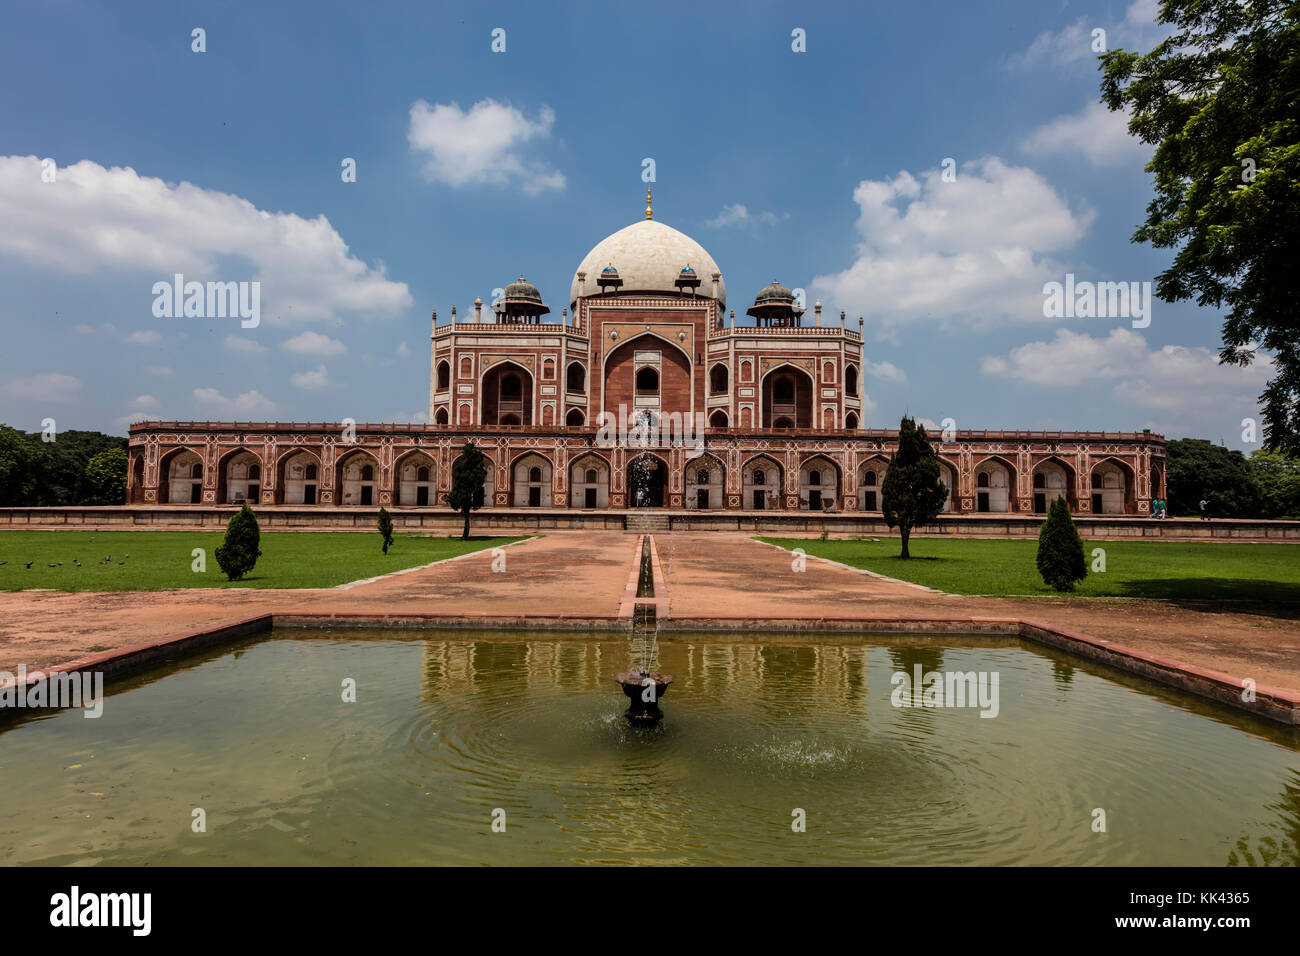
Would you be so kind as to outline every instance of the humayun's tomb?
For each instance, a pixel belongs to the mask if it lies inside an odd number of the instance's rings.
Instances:
[[[469,440],[491,459],[484,508],[612,512],[646,507],[685,513],[771,511],[879,515],[881,486],[897,430],[869,427],[864,417],[862,320],[847,328],[844,314],[825,322],[818,302],[811,323],[790,290],[775,281],[757,292],[744,325],[727,308],[727,291],[720,268],[698,242],[653,218],[648,204],[645,218],[603,239],[582,259],[571,280],[568,305],[557,318],[533,285],[521,277],[508,285],[486,319],[479,299],[472,314],[440,325],[433,314],[428,425],[147,421],[130,426],[128,504],[226,506],[246,501],[265,507],[438,509],[447,514],[453,462]],[[1064,497],[1077,515],[1147,515],[1152,497],[1164,497],[1165,441],[1149,432],[959,431],[932,435],[954,514],[1043,514],[1054,497]],[[676,444],[654,429],[637,441],[604,440],[602,412],[620,421],[704,425]]]

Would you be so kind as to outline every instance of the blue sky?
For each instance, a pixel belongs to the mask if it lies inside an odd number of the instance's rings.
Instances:
[[[420,421],[427,408],[429,312],[445,320],[524,272],[558,313],[577,264],[596,241],[641,217],[643,158],[655,160],[655,217],[695,237],[718,262],[739,315],[772,277],[824,301],[828,319],[866,317],[867,426],[893,426],[904,412],[966,428],[1141,429],[1209,438],[1243,448],[1241,419],[1254,416],[1267,369],[1224,369],[1215,362],[1220,316],[1213,310],[1154,302],[1150,327],[1135,330],[1127,318],[1044,318],[1044,280],[1152,281],[1171,253],[1129,243],[1150,196],[1147,151],[1126,136],[1123,119],[1098,109],[1092,30],[1104,29],[1109,47],[1146,48],[1160,36],[1153,0],[1108,3],[992,2],[793,4],[94,3],[10,2],[0,46],[0,303],[0,421],[31,430],[50,416],[62,427],[124,432],[132,418]],[[156,318],[152,285],[179,272],[194,280],[261,281],[261,325],[245,330],[236,319]],[[342,182],[341,162],[356,159],[357,182]],[[806,52],[793,52],[792,30],[806,31]],[[192,51],[194,28],[205,30],[206,52]],[[55,160],[55,182],[40,179],[45,158]],[[491,50],[496,28],[505,30],[505,52]]]

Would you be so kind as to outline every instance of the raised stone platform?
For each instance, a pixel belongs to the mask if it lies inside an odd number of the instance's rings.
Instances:
[[[895,535],[879,514],[796,511],[707,511],[662,509],[586,510],[559,508],[491,508],[473,512],[470,526],[476,530],[613,530],[637,532],[724,531],[797,536],[828,534],[836,536],[865,535],[887,537]],[[135,505],[107,507],[0,508],[0,528],[54,529],[59,530],[222,529],[237,508],[196,505]],[[1161,520],[1140,517],[1075,515],[1080,532],[1088,540],[1139,539],[1258,541],[1300,543],[1300,521],[1178,518]],[[373,530],[378,508],[313,506],[258,506],[258,522],[266,530]],[[917,533],[924,535],[984,537],[1035,537],[1045,516],[1012,514],[949,514]],[[461,530],[462,517],[446,508],[397,508],[388,509],[398,530],[453,533]]]

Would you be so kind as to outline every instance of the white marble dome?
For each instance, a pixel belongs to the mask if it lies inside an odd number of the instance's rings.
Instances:
[[[600,291],[597,281],[603,269],[612,264],[623,282],[617,291],[622,293],[645,292],[681,292],[676,282],[683,268],[689,265],[701,282],[695,290],[696,295],[712,297],[712,274],[721,272],[714,260],[702,246],[689,236],[660,222],[648,219],[633,223],[602,240],[584,257],[573,278],[570,293],[570,307],[575,305],[579,290],[577,271],[586,273],[585,294],[594,295]],[[726,310],[725,280],[719,279],[717,296],[720,309]]]

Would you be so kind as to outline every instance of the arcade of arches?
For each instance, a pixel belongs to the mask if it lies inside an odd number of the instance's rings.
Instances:
[[[808,442],[795,435],[786,440],[714,438],[701,445],[607,449],[592,441],[596,429],[581,429],[588,437],[522,438],[505,434],[444,437],[435,426],[411,426],[399,434],[391,425],[371,436],[359,425],[356,444],[346,445],[323,433],[314,440],[255,442],[208,433],[205,442],[165,446],[156,435],[133,428],[129,480],[132,504],[241,504],[349,507],[444,508],[456,456],[471,437],[490,460],[484,492],[486,507],[593,509],[662,508],[687,510],[881,512],[884,480],[892,447],[885,441]],[[944,512],[958,514],[1045,514],[1054,498],[1064,498],[1074,513],[1105,515],[1148,514],[1151,500],[1164,494],[1164,445],[1143,438],[1127,444],[1110,442],[1100,455],[1087,445],[1043,447],[961,439],[954,444],[936,443],[942,480],[948,490]]]

